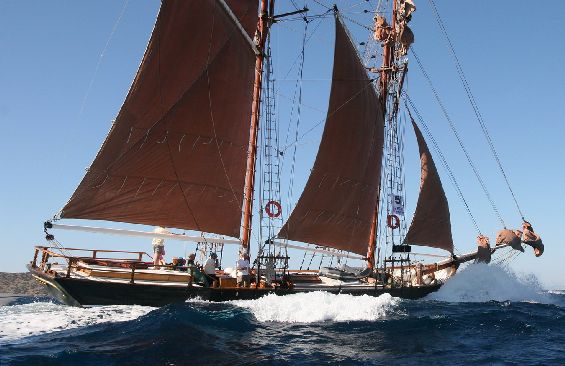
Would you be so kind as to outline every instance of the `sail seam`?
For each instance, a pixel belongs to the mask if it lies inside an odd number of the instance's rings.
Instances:
[[[207,80],[208,97],[210,117],[214,136],[215,143],[220,161],[223,171],[229,187],[234,198],[235,202],[238,206],[236,207],[241,207],[242,204],[239,200],[235,192],[230,178],[228,174],[218,140],[215,121],[213,111],[212,101],[211,94],[211,87],[209,71],[209,65],[206,68],[205,72]],[[212,26],[209,43],[207,64],[209,64],[211,54],[212,45],[214,29],[214,26]],[[212,18],[214,25],[215,19],[215,14]],[[246,31],[244,35],[247,35]]]

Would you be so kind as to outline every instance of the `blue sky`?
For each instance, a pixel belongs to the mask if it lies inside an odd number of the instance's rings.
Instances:
[[[160,3],[156,0],[41,1],[3,0],[0,4],[0,121],[3,139],[0,148],[0,216],[4,227],[0,271],[20,272],[32,257],[34,245],[43,243],[42,222],[56,213],[71,195],[97,151],[124,99],[145,49]],[[478,1],[470,2],[437,0],[436,4],[444,21],[481,112],[523,211],[545,241],[546,253],[536,259],[529,250],[511,263],[516,272],[535,275],[546,287],[565,288],[565,271],[560,263],[565,254],[561,232],[563,215],[565,178],[562,167],[565,157],[564,62],[565,11],[558,0],[549,1],[543,6],[530,2],[502,1]],[[429,73],[508,226],[518,226],[520,220],[508,191],[491,155],[457,75],[454,63],[427,0],[419,0],[411,25],[416,37],[414,48]],[[309,23],[309,35],[315,29],[305,56],[301,132],[317,126],[299,142],[293,201],[297,199],[311,167],[322,131],[330,82],[333,36],[332,18]],[[482,232],[493,238],[500,226],[454,138],[415,62],[411,62],[406,88],[428,124],[453,170]],[[298,54],[305,24],[299,20],[275,24],[273,31],[273,52],[275,56],[275,75],[279,87],[279,119],[284,141],[287,125],[294,129],[296,121],[290,120],[288,99],[293,94],[297,69],[291,66]],[[450,203],[456,247],[462,252],[473,250],[476,233],[445,172],[440,170]],[[150,243],[143,240],[61,233],[56,235],[64,245],[78,247],[118,247],[150,251]],[[408,211],[413,212],[419,183],[418,157],[412,134],[407,132],[406,165]],[[372,9],[377,1],[339,0],[338,5],[347,16],[368,24],[370,17],[361,13],[365,9]],[[367,30],[345,20],[357,41],[367,40]],[[325,9],[312,0],[306,1],[314,15]],[[278,12],[293,10],[290,1],[279,1]],[[181,254],[189,248],[171,243],[169,252]],[[283,171],[283,198],[288,196],[288,173]],[[301,7],[305,0],[294,0]]]

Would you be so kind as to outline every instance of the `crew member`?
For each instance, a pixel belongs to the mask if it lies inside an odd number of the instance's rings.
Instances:
[[[249,256],[244,252],[240,254],[240,259],[236,263],[236,272],[237,282],[238,286],[242,286],[247,287],[250,282],[250,267]]]
[[[154,237],[152,243],[154,253],[153,258],[153,262],[154,266],[166,265],[165,264],[164,256],[165,254],[164,239],[159,237]],[[161,234],[172,234],[168,230],[163,227],[159,226],[154,229],[154,233]]]
[[[478,246],[475,262],[480,263],[490,263],[491,259],[491,252],[489,238],[485,236],[481,235],[480,234],[477,238],[477,242]]]
[[[190,253],[192,254],[189,254],[186,265],[189,266],[194,266],[196,265],[195,260],[195,253]]]
[[[218,268],[217,258],[217,254],[215,253],[211,253],[210,256],[205,263],[203,270],[209,280],[209,286],[211,287],[215,287],[215,284],[217,280],[216,271],[215,273],[217,266]]]

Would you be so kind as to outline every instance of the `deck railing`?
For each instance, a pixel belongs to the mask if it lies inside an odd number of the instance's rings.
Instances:
[[[86,269],[77,262],[81,261],[92,264],[97,264],[111,267],[115,266],[118,267],[131,269],[130,283],[134,283],[136,269],[145,269],[153,265],[153,259],[148,253],[140,251],[107,250],[97,249],[65,248],[42,246],[35,246],[35,250],[33,259],[30,264],[32,268],[38,268],[45,272],[50,272],[50,266],[48,262],[51,257],[56,258],[64,258],[68,263],[65,277],[69,278],[73,268],[77,270]],[[193,266],[183,267],[169,264],[153,266],[156,268],[177,269],[186,269],[189,274],[189,285],[192,285],[193,273]],[[131,256],[125,258],[113,257],[100,257],[99,253],[119,253]],[[67,254],[66,252],[90,252],[89,256],[75,256]],[[148,262],[142,261],[145,255],[150,261]],[[41,252],[41,260],[38,266],[37,262]],[[133,254],[136,258],[130,258]]]

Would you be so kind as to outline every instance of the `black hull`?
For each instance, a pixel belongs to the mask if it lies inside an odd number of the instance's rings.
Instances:
[[[192,286],[183,287],[152,284],[133,284],[122,282],[110,282],[76,278],[54,277],[37,269],[29,269],[35,278],[46,285],[50,293],[61,301],[69,305],[76,306],[107,305],[138,305],[158,307],[173,303],[180,303],[192,298],[199,298],[203,300],[218,302],[224,301],[256,299],[269,294],[285,295],[315,291],[325,291],[336,294],[342,294],[378,296],[388,293],[395,297],[410,299],[418,299],[438,290],[442,284],[429,286],[396,288],[369,287],[357,288],[303,288],[297,287],[290,289],[233,288],[207,288]]]

